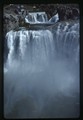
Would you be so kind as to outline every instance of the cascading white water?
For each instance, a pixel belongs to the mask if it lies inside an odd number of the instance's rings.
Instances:
[[[55,49],[54,46],[53,36],[51,32],[48,30],[30,31],[32,30],[29,31],[27,30],[21,30],[17,32],[12,31],[8,32],[6,36],[7,40],[7,44],[9,49],[8,60],[7,59],[8,65],[8,66],[12,67],[12,65],[15,66],[14,64],[14,60],[15,62],[17,58],[15,57],[18,56],[19,61],[22,60],[27,61],[27,64],[31,65],[32,64],[37,64],[42,65],[42,63],[44,64],[48,63],[49,60],[53,58],[54,50]],[[15,43],[18,42],[18,45]],[[17,53],[16,50],[16,46],[17,48]]]
[[[79,47],[80,49],[79,42],[79,22],[74,22],[70,21],[72,22],[63,22],[56,24],[54,28],[51,29],[53,30],[27,30],[11,31],[6,34],[7,46],[9,50],[7,57],[6,63],[4,63],[6,67],[4,73],[4,116],[7,118],[28,118],[35,117],[39,118],[46,117],[53,117],[57,118],[62,117],[78,117],[79,115],[79,61]],[[39,22],[38,21],[35,17],[35,13],[33,16],[35,22]]]
[[[74,58],[76,61],[77,57],[79,62],[79,55],[76,55],[78,53],[79,54],[79,37],[80,39],[79,32],[79,22],[75,23],[71,22],[70,23],[66,22],[62,23],[59,23],[57,27],[56,25],[56,30],[54,30],[54,35],[56,52],[57,50],[59,54],[58,55],[62,57],[63,56],[64,58],[64,55],[68,57],[69,55],[69,58]]]
[[[25,22],[30,23],[44,23],[48,21],[47,14],[44,12],[35,12],[33,13],[34,12],[30,13],[26,16],[25,21]]]
[[[52,22],[57,23],[55,22],[59,21],[59,17],[58,13],[52,17],[49,21],[50,22]]]
[[[25,22],[27,23],[31,23],[29,24],[33,23],[32,24],[40,23],[39,24],[43,23],[47,24],[45,23],[55,23],[59,21],[59,17],[58,13],[48,20],[47,14],[44,12],[34,12],[36,13],[33,12],[31,13],[29,13],[25,18]]]

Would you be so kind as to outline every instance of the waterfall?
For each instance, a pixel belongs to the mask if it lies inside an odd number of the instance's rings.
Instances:
[[[48,21],[47,14],[44,12],[35,12],[37,13],[33,12],[31,13],[29,13],[25,18],[25,22],[28,23],[44,23]]]
[[[5,118],[37,118],[48,117],[46,118],[53,117],[57,118],[61,117],[65,118],[66,117],[70,118],[71,117],[78,117],[79,115],[79,96],[80,92],[79,87],[79,51],[80,47],[79,40],[79,21],[67,21],[65,22],[59,22],[53,26],[51,26],[51,29],[45,30],[30,30],[22,29],[18,31],[13,31],[15,30],[9,31],[6,35],[6,45],[8,49],[7,58],[5,63],[4,64],[4,114]],[[47,17],[45,13],[30,13],[29,16],[26,16],[26,22],[35,23],[42,22],[46,22],[47,24]]]
[[[55,42],[55,46],[57,47],[55,47],[58,54],[58,55],[62,57],[67,56],[65,57],[71,58],[69,57],[77,59],[78,58],[79,59],[79,55],[77,55],[77,52],[79,54],[79,37],[80,39],[79,32],[79,22],[75,23],[71,22],[70,23],[66,22],[62,23],[60,23],[56,26],[56,30],[53,30]],[[79,62],[79,60],[77,61]]]
[[[57,23],[55,22],[59,21],[59,17],[58,13],[48,20],[47,14],[44,12],[35,12],[37,13],[31,12],[33,13],[29,13],[25,18],[25,22],[28,23],[32,24],[31,23],[33,24],[38,23]]]
[[[55,22],[59,21],[59,17],[58,13],[52,17],[49,21],[50,22],[52,22],[57,23]]]
[[[54,46],[53,36],[51,32],[48,30],[43,30],[35,31],[29,30],[31,31],[25,30],[21,30],[17,32],[12,31],[8,32],[6,36],[8,48],[9,50],[8,56],[8,60],[7,61],[9,66],[12,66],[12,62],[14,66],[14,60],[15,62],[18,58],[20,62],[22,60],[27,61],[28,64],[38,64],[38,62],[40,66],[41,63],[45,63],[46,65],[46,61],[49,62],[47,61],[53,58],[54,50],[55,49]]]
[[[30,64],[37,63],[48,63],[45,61],[50,61],[48,60],[53,59],[53,57],[57,55],[62,57],[66,57],[70,58],[71,57],[76,59],[77,60],[79,52],[79,23],[74,24],[66,22],[67,23],[60,23],[54,28],[57,29],[53,31],[45,30],[37,30],[39,31],[32,30],[27,30],[11,31],[6,34],[7,44],[9,50],[7,63],[8,63],[9,66],[12,66],[12,62],[17,61],[15,60],[19,59],[19,61],[24,60],[28,60],[26,61]]]

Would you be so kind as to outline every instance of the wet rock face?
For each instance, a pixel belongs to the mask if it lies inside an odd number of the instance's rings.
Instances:
[[[5,14],[4,17],[4,29],[5,31],[3,32],[7,32],[11,30],[12,29],[13,29],[19,25],[18,18],[19,17],[9,14]]]
[[[7,13],[5,13],[3,17],[4,21],[4,34],[18,26],[18,17],[12,15]]]
[[[5,7],[4,8],[4,13],[3,17],[4,23],[4,34],[8,33],[7,32],[16,28],[19,27],[19,20],[22,21],[23,21],[27,13],[26,10],[20,9],[22,8],[18,5],[9,5]]]
[[[3,9],[4,9],[4,13],[3,17],[4,23],[4,34],[5,34],[9,31],[16,28],[17,27],[19,27],[19,24],[23,22],[25,17],[28,13],[30,11],[45,11],[48,17],[48,19],[49,19],[57,13],[59,14],[59,21],[62,21],[70,19],[70,20],[74,20],[78,19],[80,15],[79,10],[79,5],[75,4],[37,4],[33,5],[33,4],[28,5],[28,4],[23,5],[17,4],[8,4],[10,5],[5,5]],[[35,5],[35,10],[34,8]]]
[[[59,19],[62,20],[66,20],[70,19],[77,20],[75,19],[79,18],[79,10],[77,8],[73,8],[67,7],[68,8],[64,7],[60,7],[62,8],[57,8],[57,11],[59,15]]]
[[[60,21],[64,20],[73,19],[77,19],[75,18],[79,17],[79,6],[77,5],[63,4],[65,5],[61,4],[56,5],[58,4],[54,5],[48,5],[48,7],[43,6],[42,10],[43,8],[45,12],[46,10],[46,14],[47,13],[49,18],[56,14],[58,11]]]

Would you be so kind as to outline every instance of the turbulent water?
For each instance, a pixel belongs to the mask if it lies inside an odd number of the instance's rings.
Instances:
[[[31,12],[33,13],[29,13],[25,18],[25,21],[29,23],[44,23],[48,21],[48,18],[46,13],[44,12]]]
[[[79,86],[80,79],[79,76],[79,51],[80,47],[79,42],[79,22],[74,22],[70,21],[72,22],[63,22],[56,24],[56,26],[51,30],[27,30],[11,31],[6,34],[6,36],[8,51],[6,62],[4,64],[4,116],[7,118],[39,118],[48,117],[62,118],[69,117],[67,118],[75,117],[79,117],[79,104],[80,106],[79,93],[80,95]]]
[[[53,18],[48,19],[47,14],[44,12],[33,12],[29,13],[25,18],[25,22],[27,23],[31,23],[29,24],[33,23],[32,24],[40,23],[39,24],[43,23],[47,24],[45,23],[55,23],[59,20],[59,16],[58,13],[52,17]]]
[[[55,23],[59,20],[59,16],[58,13],[52,17],[49,21],[50,22],[54,22]]]

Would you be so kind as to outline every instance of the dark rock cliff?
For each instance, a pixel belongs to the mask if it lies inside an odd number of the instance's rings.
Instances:
[[[59,21],[71,20],[75,20],[79,18],[80,14],[79,9],[79,5],[77,4],[36,4],[32,5],[34,4],[26,5],[28,4],[23,5],[17,4],[10,4],[8,5],[4,5],[3,10],[3,21],[4,27],[3,31],[4,29],[4,34],[5,34],[9,31],[19,27],[20,24],[23,24],[25,16],[27,15],[29,11],[45,11],[49,19],[58,12],[59,16]]]

